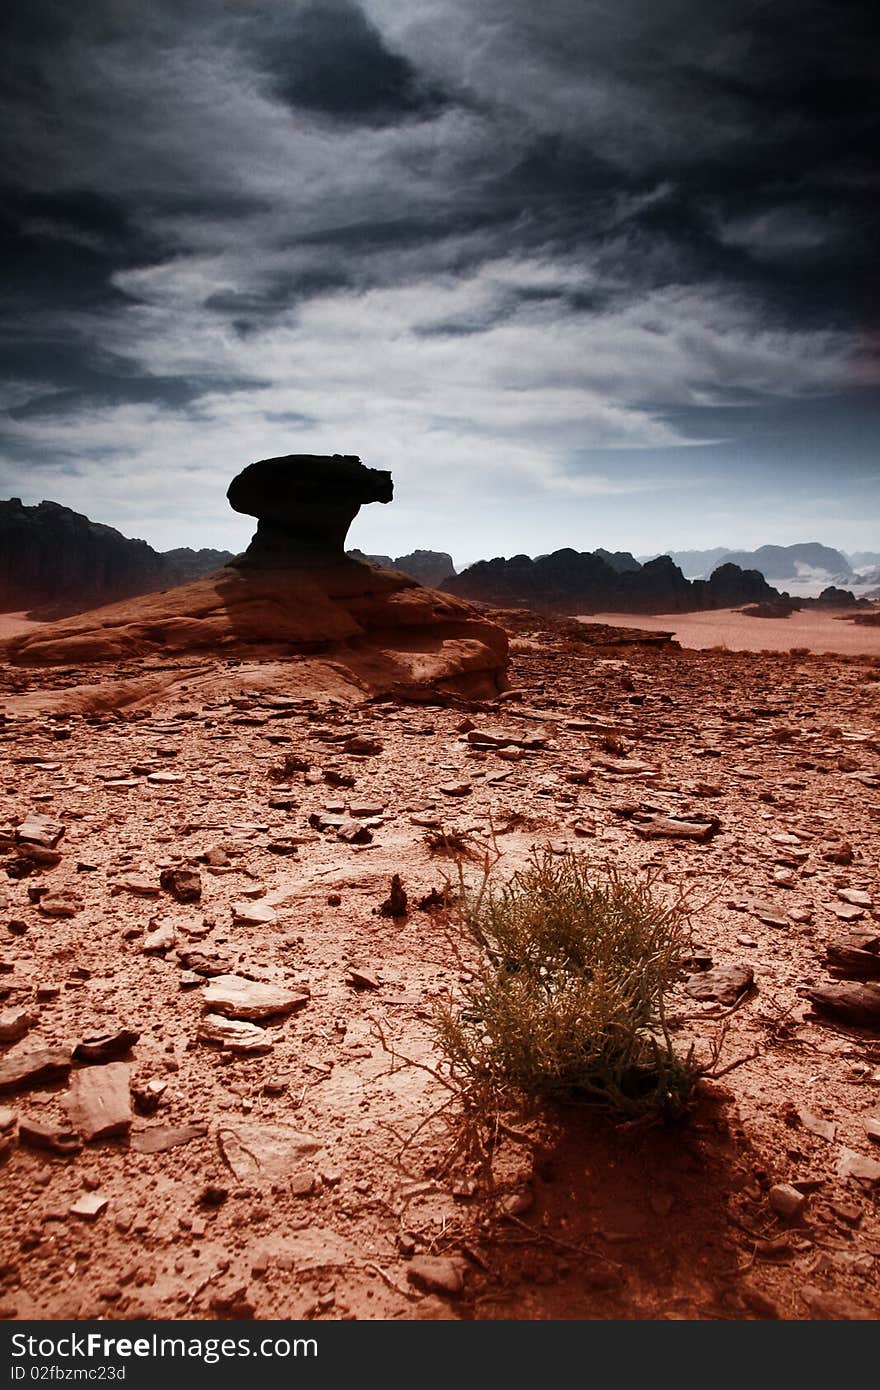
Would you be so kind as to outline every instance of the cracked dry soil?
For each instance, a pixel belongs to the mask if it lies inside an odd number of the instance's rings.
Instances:
[[[512,635],[511,692],[492,704],[359,702],[297,684],[295,667],[277,666],[274,685],[254,681],[256,663],[201,665],[199,683],[180,680],[163,699],[106,713],[58,713],[57,693],[101,673],[3,670],[0,932],[0,1303],[5,1318],[872,1318],[880,1315],[880,1025],[854,1026],[814,1010],[806,992],[834,979],[825,947],[856,934],[870,956],[880,908],[880,658],[684,651],[612,632],[521,614],[502,615]],[[574,848],[692,889],[695,974],[730,965],[752,969],[755,984],[732,1006],[674,989],[675,1028],[705,1052],[724,1029],[720,1066],[741,1063],[702,1090],[690,1120],[671,1128],[619,1125],[591,1108],[563,1108],[500,1128],[486,1164],[449,1161],[456,1136],[450,1094],[433,1075],[432,1009],[459,989],[468,966],[441,898],[452,864],[427,839],[452,832],[501,852],[495,874],[509,876],[535,847]],[[713,827],[706,839],[645,831],[656,822]],[[407,897],[406,915],[382,915],[394,873]]]

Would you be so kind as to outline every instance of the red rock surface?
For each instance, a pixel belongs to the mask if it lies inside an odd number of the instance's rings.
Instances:
[[[350,560],[285,569],[227,568],[204,580],[110,606],[56,623],[37,624],[0,642],[0,659],[23,667],[109,663],[152,656],[174,660],[184,656],[235,659],[308,657],[331,672],[351,687],[372,692],[424,685],[480,697],[497,693],[503,687],[507,640],[504,630],[461,600],[426,589],[401,574]]]

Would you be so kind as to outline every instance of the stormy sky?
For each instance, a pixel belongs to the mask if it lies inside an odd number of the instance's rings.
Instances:
[[[11,0],[0,21],[3,300],[0,495],[55,499],[158,545],[243,547],[252,528],[224,502],[229,478],[252,459],[291,452],[347,452],[394,473],[396,502],[361,512],[350,541],[394,556],[419,545],[450,550],[457,561],[570,545],[634,550],[819,540],[851,550],[880,548],[880,373],[877,361],[880,113],[872,6],[827,0],[103,0]]]

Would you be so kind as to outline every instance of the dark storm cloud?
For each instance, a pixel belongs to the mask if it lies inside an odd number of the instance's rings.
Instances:
[[[40,457],[40,467],[104,452],[116,428],[126,468],[155,467],[137,432],[186,453],[198,424],[245,453],[271,445],[272,423],[350,441],[378,397],[388,412],[374,426],[406,459],[410,439],[430,472],[423,428],[440,459],[490,437],[539,487],[569,473],[575,447],[671,449],[697,439],[754,438],[767,400],[849,392],[870,379],[867,341],[878,311],[877,51],[870,5],[729,0],[406,0],[28,0],[0,17],[1,253],[15,271],[3,293],[0,350],[12,427],[8,458]],[[858,413],[827,413],[832,436]],[[544,439],[553,464],[535,454]]]
[[[357,5],[346,0],[316,0],[262,17],[267,21],[254,24],[255,49],[264,70],[271,75],[279,95],[293,106],[348,120],[386,123],[418,113],[423,114],[436,110],[443,100],[438,89],[423,81],[414,65],[387,47],[378,29],[368,21]]]

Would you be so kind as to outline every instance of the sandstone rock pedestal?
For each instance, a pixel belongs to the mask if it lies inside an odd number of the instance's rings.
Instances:
[[[294,455],[259,461],[239,474],[228,489],[231,506],[258,518],[258,530],[247,552],[208,578],[34,628],[0,644],[0,658],[20,666],[77,665],[197,655],[282,662],[291,658],[321,663],[355,691],[412,694],[424,688],[485,699],[504,689],[508,643],[504,630],[456,596],[427,589],[405,575],[346,557],[344,549],[347,530],[363,502],[392,500],[391,474],[366,468],[355,457]]]

